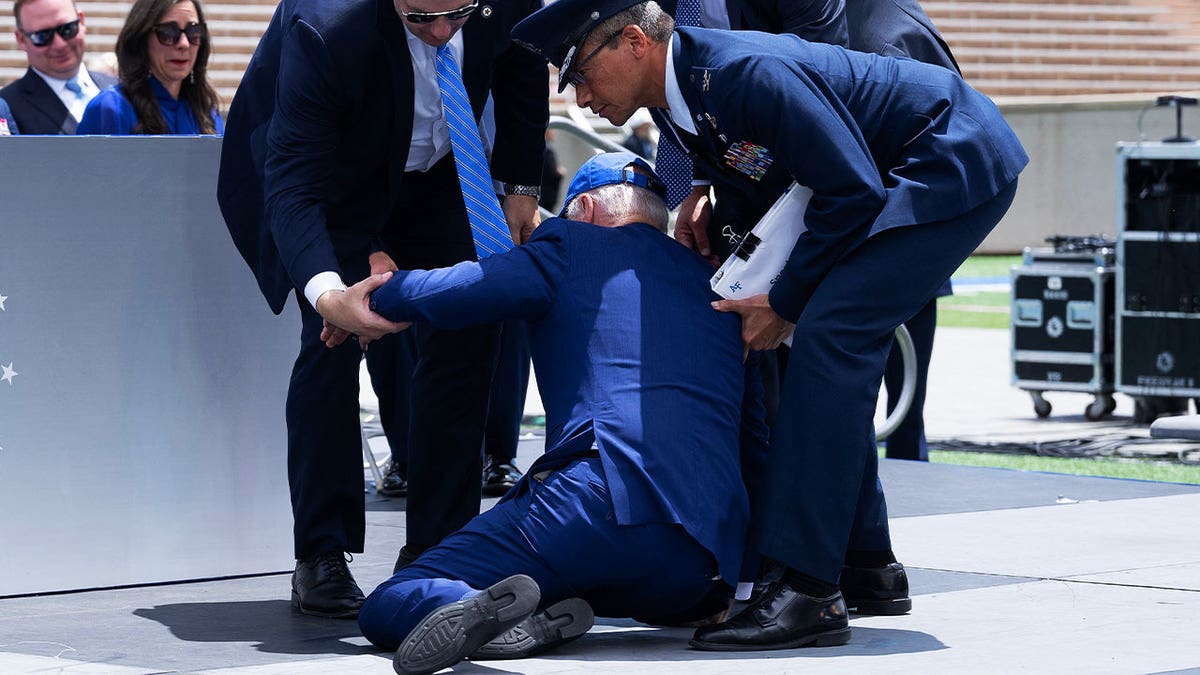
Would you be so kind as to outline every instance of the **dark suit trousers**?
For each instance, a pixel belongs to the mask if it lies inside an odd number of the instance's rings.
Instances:
[[[378,399],[381,424],[389,446],[392,462],[398,467],[401,474],[407,478],[411,394],[412,377],[416,356],[416,349],[412,331],[404,331],[397,334],[385,336],[371,343],[366,355],[366,363],[372,386]]]
[[[407,546],[418,552],[436,544],[479,514],[481,493],[482,451],[490,385],[495,367],[500,328],[497,324],[445,331],[420,322],[412,327],[416,348],[416,359],[412,375],[408,449]],[[430,269],[475,259],[475,251],[452,155],[448,155],[427,172],[406,172],[391,221],[382,236],[384,247],[401,269]]]
[[[388,579],[370,594],[358,617],[364,637],[381,648],[394,650],[418,622],[433,610],[517,573],[531,576],[540,586],[542,608],[569,597],[583,597],[599,616],[628,617],[658,623],[694,620],[715,613],[730,595],[729,586],[715,580],[715,559],[677,524],[617,525],[600,458],[576,461],[539,481],[527,477],[507,498]]]
[[[928,461],[928,450],[924,431],[923,412],[926,395],[928,374],[932,353],[937,317],[937,298],[928,301],[924,307],[904,324],[909,332],[913,342],[916,360],[916,380],[913,400],[909,411],[894,432],[885,440],[886,456],[890,459],[900,459]],[[903,359],[899,349],[895,346],[889,353],[884,379],[887,395],[887,411],[890,416],[898,401],[904,382]]]
[[[440,330],[420,323],[411,329],[417,352],[412,376],[409,433],[409,490],[406,507],[408,544],[418,550],[432,546],[479,514],[482,440],[489,388],[494,366],[498,326],[488,326],[459,330]],[[331,350],[318,340],[323,320],[301,297],[301,351],[294,366],[288,397],[289,476],[294,518],[295,554],[300,559],[329,549],[362,552],[365,526],[358,378],[361,351],[352,339]],[[475,258],[453,161],[449,156],[427,173],[406,173],[391,223],[382,235],[385,248],[401,268],[432,268]],[[369,242],[364,237],[358,250],[338,249],[344,281],[352,284],[368,275]]]
[[[491,395],[485,435],[485,454],[494,458],[497,462],[512,463],[516,455],[530,374],[530,351],[527,324],[520,320],[503,321],[497,367],[491,388]]]
[[[763,553],[807,575],[836,584],[847,550],[877,551],[891,549],[885,500],[879,478],[873,417],[895,327],[917,313],[968,255],[979,245],[1008,209],[1016,189],[1015,181],[998,196],[962,215],[946,221],[890,229],[866,240],[837,262],[814,292],[798,319],[785,375],[778,419],[771,438],[761,520],[755,523]]]

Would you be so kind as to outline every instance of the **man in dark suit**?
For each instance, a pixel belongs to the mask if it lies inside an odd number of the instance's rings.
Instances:
[[[73,134],[87,104],[101,89],[116,84],[117,79],[102,73],[90,73],[82,62],[86,47],[86,28],[83,12],[77,10],[72,0],[16,0],[14,7],[17,43],[27,56],[29,67],[23,77],[0,90],[0,97],[7,101],[23,134]]]
[[[397,672],[432,672],[462,659],[530,614],[539,604],[548,608],[516,632],[526,640],[500,639],[486,646],[484,656],[514,657],[532,654],[587,631],[594,613],[672,623],[706,618],[724,610],[739,572],[749,511],[737,439],[744,370],[737,317],[711,311],[710,266],[666,235],[665,189],[645,161],[630,152],[595,156],[582,166],[568,189],[565,217],[544,222],[525,245],[503,255],[431,271],[396,272],[389,280],[373,277],[341,297],[329,320],[352,331],[370,330],[370,319],[362,320],[369,289],[385,284],[370,296],[370,307],[394,322],[428,322],[448,329],[513,317],[528,320],[533,360],[547,415],[546,452],[505,499],[392,577],[371,594],[359,617],[364,636],[379,646],[396,649]]]
[[[291,378],[287,407],[289,472],[297,565],[292,581],[294,606],[307,614],[354,618],[364,597],[347,568],[344,553],[362,551],[365,524],[358,413],[358,345],[325,348],[324,304],[372,270],[438,267],[477,257],[439,85],[439,62],[459,70],[476,125],[490,92],[496,100],[497,130],[490,174],[505,187],[503,211],[514,240],[528,235],[536,224],[536,197],[548,110],[546,64],[510,43],[509,28],[539,5],[533,0],[500,3],[463,0],[285,0],[278,7],[248,67],[227,118],[217,197],[236,246],[250,265],[272,310],[279,313],[295,288],[302,321],[301,348]],[[497,335],[495,325],[448,331],[424,326],[413,331],[418,351],[412,382],[407,511],[407,558],[433,545],[478,514],[482,466],[480,451]],[[381,321],[381,332],[394,327]]]
[[[741,301],[718,301],[717,310],[738,312],[743,317],[743,338],[749,350],[771,349],[791,333],[796,357],[789,360],[754,532],[762,552],[787,566],[756,602],[724,624],[700,629],[691,644],[704,650],[750,650],[841,644],[849,639],[839,578],[850,553],[876,567],[894,562],[872,426],[878,390],[895,327],[918,311],[1000,220],[1015,194],[1017,177],[1029,158],[993,103],[945,68],[762,33],[679,28],[655,2],[558,0],[520,24],[512,36],[562,67],[561,80],[575,86],[577,102],[619,125],[640,107],[663,108],[668,119],[662,132],[677,134],[706,176],[754,199],[764,210],[792,180],[813,189],[802,234],[770,292]]]

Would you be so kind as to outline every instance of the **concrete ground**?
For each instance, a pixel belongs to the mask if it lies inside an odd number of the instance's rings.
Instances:
[[[884,460],[880,469],[887,493],[896,553],[909,569],[915,608],[907,617],[852,617],[853,638],[845,647],[722,655],[688,649],[689,630],[652,628],[629,620],[600,619],[591,633],[556,652],[525,661],[460,663],[454,673],[770,673],[859,672],[1106,673],[1200,672],[1200,486],[1069,476]],[[0,673],[390,673],[390,654],[376,651],[358,634],[356,623],[300,616],[289,607],[288,574],[0,600]],[[1087,394],[1049,394],[1057,411],[1046,420],[1035,419],[1027,394],[1008,386],[1008,340],[1006,331],[946,329],[938,332],[926,414],[930,438],[981,442],[1043,440],[1114,434],[1146,435],[1145,428],[1130,425],[1131,402],[1122,396],[1113,419],[1090,423],[1082,416]],[[386,577],[405,534],[404,502],[369,495],[367,549],[350,566],[367,591]],[[527,468],[540,451],[540,438],[528,438],[521,445],[517,463]]]

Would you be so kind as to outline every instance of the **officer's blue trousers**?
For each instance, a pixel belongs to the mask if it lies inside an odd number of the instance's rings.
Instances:
[[[359,623],[364,636],[378,647],[394,650],[420,620],[434,610],[514,574],[526,574],[539,583],[542,607],[573,596],[585,599],[599,616],[632,617],[653,623],[671,623],[709,616],[733,591],[716,579],[715,559],[677,524],[617,525],[599,457],[574,462],[539,481],[528,476],[502,501],[405,567],[370,594],[360,612]]]
[[[921,309],[1002,218],[1016,193],[1015,181],[996,197],[951,220],[889,229],[865,240],[836,262],[809,299],[797,321],[782,392],[777,422],[773,432],[756,529],[762,552],[803,573],[829,583],[837,583],[847,550],[886,551],[891,549],[885,500],[878,476],[878,459],[872,421],[895,328]]]

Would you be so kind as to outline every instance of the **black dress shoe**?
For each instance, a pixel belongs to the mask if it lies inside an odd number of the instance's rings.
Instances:
[[[528,658],[575,640],[588,632],[594,624],[594,614],[589,604],[581,598],[568,598],[530,616],[505,632],[486,643],[470,655],[471,660],[494,660]]]
[[[420,554],[414,551],[407,546],[402,546],[399,552],[393,568],[393,574],[397,573],[398,571],[414,561],[418,558]]]
[[[396,651],[393,661],[394,671],[401,675],[433,673],[457,663],[497,636],[502,634],[530,616],[536,609],[540,599],[540,589],[533,579],[524,575],[514,575],[494,584],[484,591],[438,608],[425,617],[406,637]]]
[[[906,573],[902,564],[894,562],[885,566],[868,568],[844,566],[841,575],[840,588],[848,608],[860,614],[873,615],[900,615],[909,612],[913,606],[909,594],[909,586]]]
[[[328,551],[298,561],[292,579],[292,605],[302,613],[321,617],[351,619],[356,618],[365,598],[352,576],[342,551]]]
[[[406,497],[408,484],[406,477],[395,462],[389,461],[384,473],[381,484],[377,488],[377,492],[383,496],[392,497]]]
[[[493,497],[503,496],[507,491],[516,485],[523,475],[515,466],[510,463],[497,461],[488,455],[483,472],[482,485],[482,492],[484,496]]]
[[[846,606],[839,591],[826,598],[815,598],[800,593],[780,580],[774,582],[757,601],[732,618],[722,623],[699,628],[690,643],[694,648],[711,651],[747,651],[785,649],[813,646],[833,646],[845,644],[850,638]]]

